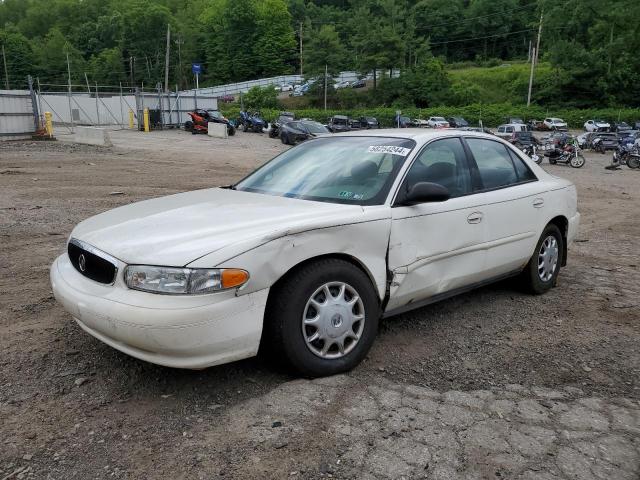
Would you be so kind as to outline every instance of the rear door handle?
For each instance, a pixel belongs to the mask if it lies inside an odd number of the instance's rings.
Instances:
[[[541,208],[544,204],[544,199],[540,198],[536,198],[533,202],[533,206],[536,208]]]
[[[472,212],[467,218],[468,223],[473,224],[477,224],[481,222],[483,218],[483,214],[480,212]]]

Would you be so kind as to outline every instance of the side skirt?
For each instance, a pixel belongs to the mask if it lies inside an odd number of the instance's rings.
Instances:
[[[523,271],[519,268],[518,270],[510,272],[485,280],[464,286],[426,298],[417,302],[413,302],[408,304],[383,313],[382,318],[387,318],[429,305],[478,288],[509,278],[519,275]]]

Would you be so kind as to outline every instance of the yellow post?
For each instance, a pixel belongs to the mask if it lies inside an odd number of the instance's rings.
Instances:
[[[148,108],[145,108],[144,111],[144,130],[145,132],[149,132],[150,131],[149,126],[149,112]]]
[[[129,109],[129,128],[132,129],[134,128],[134,113],[132,109]]]
[[[49,136],[49,137],[53,137],[52,115],[52,113],[47,111],[44,115],[45,115],[45,125],[46,131]]]

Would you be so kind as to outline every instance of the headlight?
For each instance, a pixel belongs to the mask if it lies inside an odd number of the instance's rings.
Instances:
[[[124,276],[127,286],[132,289],[161,294],[204,294],[242,286],[249,280],[249,274],[245,270],[235,269],[198,269],[134,265],[130,265],[125,268]]]

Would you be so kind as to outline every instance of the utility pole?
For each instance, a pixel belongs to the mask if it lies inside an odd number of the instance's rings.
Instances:
[[[299,25],[300,25],[299,31],[300,51],[300,76],[304,75],[303,74],[303,22],[301,21]]]
[[[183,75],[182,71],[181,50],[181,44],[184,43],[180,36],[174,42],[177,44],[178,48],[178,68],[179,82],[181,87],[183,87]]]
[[[166,44],[165,67],[165,76],[164,87],[165,93],[169,93],[169,86],[168,82],[169,76],[169,72],[170,50],[170,39],[171,35],[170,30],[170,23],[167,26]]]
[[[534,59],[537,52],[535,47],[533,47],[532,53],[532,57],[529,83],[527,101],[527,107],[529,107],[530,106],[532,90],[533,77],[534,75],[535,61]]]
[[[613,42],[614,26],[612,23],[610,31],[610,33],[609,55],[608,56],[608,68],[607,73],[610,74],[612,65],[612,50]],[[6,66],[5,69],[6,71]]]
[[[324,88],[324,109],[326,112],[327,108],[327,83],[328,71],[328,67],[326,63],[325,65],[325,69]]]
[[[68,105],[69,109],[70,121],[72,125],[72,132],[73,130],[74,124],[72,108],[71,101],[72,90],[71,83],[70,64],[69,59],[69,55],[67,51],[66,56],[68,72]]]
[[[134,75],[133,71],[134,57],[130,56],[129,58],[130,76],[130,88],[134,89]]]
[[[534,70],[537,64],[538,60],[540,44],[542,30],[543,14],[542,10],[541,13],[537,38],[536,45],[533,49],[531,57],[531,69],[529,83],[527,102],[527,107],[530,106],[532,91],[532,87],[534,75]]]
[[[8,72],[7,67],[5,51],[4,43],[2,46],[2,53],[4,66],[5,78],[5,86],[8,91],[10,89],[9,84]]]

